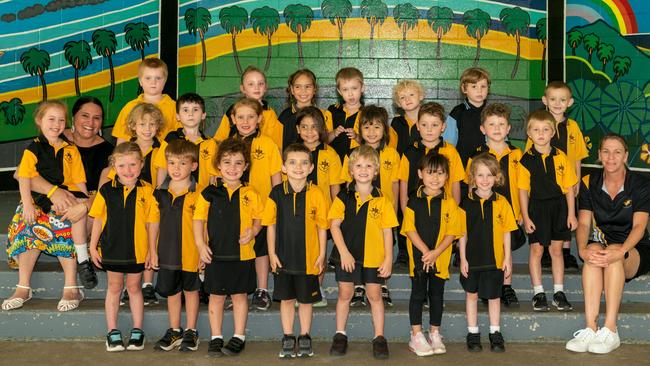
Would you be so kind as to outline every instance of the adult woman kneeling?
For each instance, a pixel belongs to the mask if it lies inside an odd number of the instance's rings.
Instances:
[[[650,271],[650,239],[646,230],[650,208],[650,195],[649,182],[636,173],[627,169],[628,149],[623,137],[616,134],[608,134],[602,139],[598,152],[598,157],[604,167],[582,179],[579,197],[579,225],[575,235],[580,255],[584,261],[582,275],[586,328],[576,331],[573,339],[566,344],[567,349],[576,352],[608,353],[620,346],[620,339],[616,324],[625,283]],[[605,321],[603,327],[598,328],[598,321],[601,295],[604,289],[605,295]],[[593,223],[593,234],[590,239],[590,229]]]

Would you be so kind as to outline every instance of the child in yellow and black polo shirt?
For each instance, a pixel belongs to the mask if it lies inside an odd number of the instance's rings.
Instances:
[[[167,307],[170,327],[165,334],[155,345],[154,349],[168,351],[178,347],[182,351],[196,351],[198,347],[198,334],[196,328],[199,304],[199,291],[201,284],[198,274],[199,258],[193,235],[193,218],[196,201],[201,191],[191,173],[198,167],[198,147],[185,139],[178,139],[170,142],[164,153],[168,176],[154,192],[155,204],[158,208],[160,225],[157,245],[150,247],[151,259],[151,267],[158,270],[156,292],[167,299]],[[186,327],[184,332],[181,327],[181,315],[182,305],[181,294],[185,295]],[[152,245],[157,243],[152,241]]]
[[[545,247],[549,247],[552,262],[557,264],[552,266],[554,285],[553,305],[560,311],[571,311],[572,307],[565,297],[563,286],[564,269],[562,247],[563,242],[570,239],[571,231],[576,229],[575,203],[573,187],[578,180],[568,158],[562,151],[551,146],[551,139],[555,132],[555,119],[548,111],[540,110],[529,113],[527,120],[527,132],[534,145],[522,155],[518,169],[518,184],[521,210],[525,230],[529,235],[530,251],[529,266],[534,295],[533,300],[533,311],[548,311],[549,307],[542,284],[541,269],[541,258]]]
[[[145,264],[149,260],[148,249],[157,236],[157,208],[154,204],[153,187],[139,178],[140,172],[144,164],[141,149],[135,142],[125,142],[116,147],[110,159],[110,164],[116,173],[116,177],[99,188],[89,213],[94,219],[91,236],[90,249],[91,256],[95,266],[107,270],[106,316],[109,333],[106,342],[107,352],[124,350],[121,334],[117,326],[119,303],[125,277],[133,323],[133,327],[126,349],[131,350],[142,350],[144,346],[144,333],[142,327],[144,301],[140,283]]]
[[[381,286],[390,275],[392,270],[392,247],[393,239],[392,228],[398,226],[397,217],[391,203],[372,183],[379,171],[379,156],[371,146],[362,145],[350,154],[349,165],[354,182],[338,194],[331,207],[328,217],[331,221],[331,232],[335,247],[331,256],[334,263],[339,290],[336,319],[337,323],[330,354],[335,355],[344,355],[347,350],[347,337],[345,332],[350,303],[354,292],[354,283],[365,284],[367,296],[371,306],[374,329],[373,356],[379,359],[389,358],[388,344],[384,336],[384,305],[381,296]]]
[[[335,80],[338,94],[344,102],[328,106],[328,110],[331,114],[332,118],[332,129],[329,133],[329,140],[330,144],[336,151],[342,163],[345,156],[349,154],[350,150],[358,145],[358,123],[360,115],[359,111],[363,107],[364,80],[362,72],[354,67],[346,67],[339,70],[335,76]]]
[[[245,344],[246,319],[248,312],[248,301],[247,296],[255,291],[255,237],[261,228],[260,222],[263,211],[260,195],[252,187],[242,185],[241,178],[250,162],[246,144],[240,140],[230,138],[221,143],[215,162],[222,175],[216,183],[205,188],[197,200],[194,216],[194,235],[201,260],[205,267],[205,290],[210,294],[209,307],[209,317],[211,329],[211,339],[207,353],[212,356],[236,355],[243,351]],[[233,304],[234,334],[225,347],[222,334],[223,313],[226,296],[230,296]]]
[[[266,202],[262,224],[268,227],[267,238],[271,268],[274,273],[274,299],[281,301],[280,311],[283,329],[282,348],[278,356],[282,358],[291,358],[296,356],[296,339],[293,335],[293,327],[296,299],[299,303],[300,333],[297,342],[297,357],[311,357],[313,353],[310,336],[312,305],[322,299],[318,275],[323,271],[328,228],[327,213],[328,205],[322,190],[306,179],[314,168],[309,149],[301,144],[295,143],[288,146],[283,153],[283,163],[282,170],[287,176],[287,181],[281,185],[275,186]]]
[[[469,351],[478,351],[482,350],[478,325],[477,306],[479,297],[488,299],[490,324],[489,339],[492,352],[505,352],[505,343],[499,326],[500,300],[504,277],[510,277],[512,272],[512,263],[510,242],[511,236],[510,232],[517,229],[512,209],[505,197],[493,191],[493,187],[503,185],[504,179],[500,171],[498,162],[495,157],[487,153],[475,156],[469,168],[468,196],[463,198],[460,205],[462,212],[461,222],[465,229],[466,235],[460,239],[460,282],[466,293],[466,311],[468,330],[466,342]]]

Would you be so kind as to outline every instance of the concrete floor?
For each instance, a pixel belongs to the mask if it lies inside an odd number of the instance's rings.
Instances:
[[[281,360],[276,356],[280,346],[279,342],[250,342],[241,356],[235,359],[227,358],[215,359],[207,356],[207,344],[202,343],[196,353],[185,354],[177,351],[165,352],[154,352],[150,343],[143,352],[106,353],[102,342],[19,342],[1,341],[0,346],[0,359],[2,364],[21,365],[106,365],[110,364],[123,366],[148,364],[157,365],[183,364],[190,365],[231,365],[237,363],[245,365],[257,364],[266,366],[302,364],[315,365],[330,365],[335,362],[341,364],[368,365],[381,363],[372,359],[370,343],[350,343],[348,355],[342,358],[333,358],[328,355],[329,344],[324,342],[315,342],[315,356],[309,360]],[[507,344],[506,354],[494,354],[489,351],[489,345],[480,353],[470,353],[466,351],[463,344],[448,344],[446,355],[419,358],[410,352],[406,344],[400,343],[389,344],[392,357],[382,363],[395,365],[430,365],[434,362],[436,366],[457,365],[497,364],[501,366],[516,365],[565,365],[569,366],[620,365],[632,366],[649,364],[650,345],[624,345],[608,355],[578,354],[564,350],[564,344]]]

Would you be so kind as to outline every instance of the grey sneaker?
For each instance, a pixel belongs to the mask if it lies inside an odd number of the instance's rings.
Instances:
[[[281,358],[295,358],[296,356],[295,350],[296,346],[296,339],[294,336],[290,335],[284,335],[283,339],[282,340],[282,348],[279,354],[280,359]]]

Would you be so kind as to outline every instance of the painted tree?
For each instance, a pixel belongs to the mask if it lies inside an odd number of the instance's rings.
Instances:
[[[291,4],[284,8],[283,14],[287,26],[296,34],[297,40],[297,45],[300,67],[304,67],[304,61],[302,45],[302,34],[308,30],[311,26],[314,16],[313,10],[308,6],[300,4]]]
[[[219,16],[221,26],[227,33],[231,34],[231,38],[232,48],[237,70],[239,74],[243,73],[237,51],[236,42],[236,36],[244,30],[248,21],[248,12],[243,8],[235,5],[221,9]]]
[[[321,5],[321,9],[323,17],[328,19],[330,23],[337,26],[339,40],[337,61],[339,68],[341,62],[343,46],[343,27],[347,19],[352,14],[352,5],[349,0],[324,0]]]
[[[605,72],[607,63],[612,60],[613,57],[615,52],[615,49],[613,45],[606,43],[601,43],[598,45],[597,52],[597,56],[600,61],[601,61],[602,65],[602,71]]]
[[[142,22],[138,22],[136,23],[129,23],[125,25],[124,30],[125,34],[124,35],[125,40],[134,51],[139,51],[140,53],[141,60],[144,60],[145,56],[144,50],[146,46],[149,46],[149,42],[151,37],[149,27],[146,23]]]
[[[78,41],[69,41],[64,46],[64,56],[67,62],[71,64],[75,71],[75,89],[77,97],[81,95],[79,83],[79,71],[86,69],[88,65],[92,63],[91,48],[88,42],[84,40]]]
[[[568,33],[567,38],[567,40],[569,44],[569,45],[572,49],[572,55],[576,57],[576,49],[581,43],[583,39],[583,33],[578,30],[572,30]]]
[[[24,70],[32,76],[37,75],[39,78],[42,88],[43,100],[47,100],[47,85],[44,76],[45,72],[49,69],[50,63],[50,56],[48,52],[44,50],[40,50],[34,47],[21,54],[20,61]]]
[[[429,25],[436,34],[437,41],[436,52],[436,59],[440,60],[441,52],[441,40],[444,35],[451,30],[453,22],[454,14],[452,8],[446,7],[433,6],[428,9],[426,16]]]
[[[5,101],[0,103],[0,111],[2,111],[5,117],[5,123],[9,125],[15,126],[22,123],[26,111],[21,99],[17,98],[12,98],[9,102]]]
[[[375,27],[378,25],[382,25],[388,15],[388,8],[386,4],[381,0],[362,0],[360,7],[361,17],[364,17],[370,26],[369,58],[374,58],[373,52],[374,50],[374,39]]]
[[[408,69],[410,70],[410,66],[408,61],[407,48],[407,32],[412,29],[416,27],[418,23],[419,13],[418,9],[410,3],[403,3],[397,5],[393,10],[393,16],[396,22],[402,33],[402,55],[407,64]]]
[[[207,72],[207,61],[206,59],[207,55],[205,41],[205,33],[207,33],[212,22],[211,14],[209,10],[203,7],[199,7],[195,8],[188,8],[184,15],[185,24],[189,34],[194,36],[198,34],[200,39],[202,51],[202,68],[200,77],[202,81],[205,80]]]
[[[615,82],[621,77],[627,74],[630,70],[632,61],[628,56],[615,56],[613,60],[613,68],[615,75],[613,82]]]
[[[250,15],[251,27],[256,34],[260,34],[266,36],[267,40],[267,56],[264,71],[267,71],[270,65],[272,53],[272,36],[278,29],[280,21],[280,17],[278,12],[276,9],[265,6],[264,7],[253,10]]]
[[[593,33],[589,33],[583,37],[583,46],[586,51],[587,51],[588,55],[588,61],[591,65],[593,52],[596,51],[600,40],[598,36],[597,35]]]
[[[536,23],[536,37],[538,42],[542,43],[543,47],[541,65],[541,79],[544,80],[546,79],[546,67],[547,47],[548,43],[547,36],[547,18],[540,18]]]
[[[109,101],[113,101],[115,92],[115,81],[114,68],[112,59],[112,55],[116,53],[117,42],[114,31],[103,29],[98,29],[93,32],[92,35],[93,46],[99,56],[107,58],[109,64],[110,76],[110,88]]]
[[[514,79],[517,73],[521,57],[521,35],[527,33],[530,22],[530,15],[519,7],[514,7],[512,8],[505,8],[501,10],[500,15],[501,22],[505,29],[507,34],[511,36],[514,36],[516,44],[516,58],[511,75],[511,79]]]
[[[463,15],[463,22],[465,25],[467,34],[477,40],[476,53],[474,61],[474,65],[478,64],[480,57],[480,45],[481,39],[488,33],[491,22],[490,14],[478,8],[476,9],[466,11]]]

